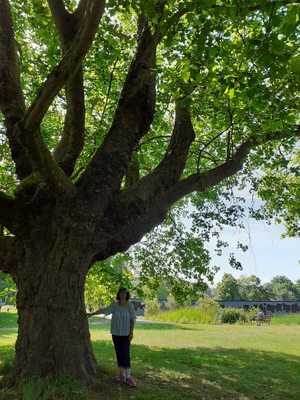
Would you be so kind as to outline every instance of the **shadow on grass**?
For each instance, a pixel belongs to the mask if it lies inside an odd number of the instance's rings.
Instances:
[[[152,349],[148,347],[133,344],[131,348],[132,364],[132,373],[137,385],[133,394],[135,399],[151,400],[164,399],[222,399],[231,400],[235,399],[252,400],[257,399],[280,400],[299,400],[300,394],[299,376],[300,372],[300,358],[295,356],[282,353],[240,349],[208,348],[182,349]],[[118,392],[118,399],[127,399],[129,387],[117,383],[114,379],[117,369],[113,345],[107,341],[101,341],[93,344],[94,352],[101,370],[105,374],[93,390],[96,399],[101,398],[113,399]],[[97,393],[103,395],[107,397],[97,397]]]
[[[264,399],[273,400],[299,400],[300,396],[300,357],[279,352],[239,348],[230,349],[221,347],[171,348],[156,347],[152,348],[148,346],[132,344],[131,349],[132,373],[137,384],[137,388],[132,388],[125,384],[120,384],[115,380],[115,376],[118,371],[112,340],[98,340],[92,342],[94,353],[102,374],[101,378],[75,399],[82,400],[127,400],[131,398],[137,400],[167,400],[171,399],[186,400],[260,400]],[[10,370],[14,357],[14,345],[2,345],[0,351],[0,375],[6,375]],[[189,327],[174,325],[137,324],[135,329],[156,329],[169,330],[171,343],[173,329],[185,329]],[[97,329],[109,331],[110,325],[97,325]],[[7,394],[2,398],[0,392],[0,399],[7,400]],[[16,400],[13,396],[8,398]]]
[[[1,345],[1,349],[0,368],[0,377],[4,376],[10,372],[12,368],[14,359],[15,357],[15,350],[14,346],[10,345]]]
[[[190,330],[194,330],[189,325],[177,324],[158,323],[154,323],[148,322],[150,323],[139,322],[141,323],[135,323],[135,325],[134,329],[137,330]],[[89,328],[92,329],[108,331],[110,330],[110,324],[104,324],[98,323],[100,324],[94,324]]]
[[[18,317],[17,313],[1,312],[0,315],[0,328],[14,328],[18,326],[17,322],[18,318]]]

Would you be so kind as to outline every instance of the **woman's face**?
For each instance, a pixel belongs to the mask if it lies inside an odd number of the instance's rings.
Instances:
[[[120,291],[119,296],[121,301],[122,300],[126,300],[127,294],[127,290],[124,290]]]

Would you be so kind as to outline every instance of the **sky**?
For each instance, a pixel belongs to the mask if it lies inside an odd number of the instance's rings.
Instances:
[[[227,240],[230,245],[223,253],[221,257],[217,256],[213,250],[213,245],[207,247],[211,249],[212,260],[211,265],[219,265],[220,271],[215,275],[214,284],[220,281],[225,272],[232,274],[235,278],[239,278],[243,274],[249,276],[253,274],[259,277],[263,283],[269,282],[274,276],[280,275],[284,275],[294,282],[296,279],[300,279],[300,238],[289,238],[281,239],[280,236],[285,230],[282,225],[268,225],[263,221],[257,221],[253,219],[248,220],[247,232],[235,230],[232,228],[225,228],[222,232],[221,240]],[[243,271],[233,269],[228,262],[228,256],[230,252],[234,252],[236,259],[242,263]],[[246,253],[241,250],[236,248],[237,241],[247,245],[250,247]]]
[[[206,247],[210,252],[212,259],[210,264],[211,268],[215,265],[221,268],[215,276],[213,287],[220,281],[225,273],[230,273],[237,279],[243,274],[247,276],[254,275],[260,278],[262,284],[270,282],[273,277],[280,275],[284,275],[294,282],[300,278],[300,238],[286,238],[282,239],[281,235],[286,231],[283,225],[268,224],[264,221],[257,221],[253,218],[248,217],[242,221],[246,229],[242,229],[230,227],[226,227],[221,231],[219,240],[229,242],[229,247],[224,249],[222,256],[217,256],[215,250],[215,242],[206,243]],[[241,204],[245,209],[245,215],[248,206],[252,206],[257,209],[264,202],[256,196],[249,194],[249,187],[237,192],[234,190],[236,196],[240,196],[245,199],[245,203]],[[243,270],[237,270],[231,267],[228,261],[229,253],[234,253],[236,260],[241,262]],[[237,249],[237,241],[248,246],[248,250],[244,253],[241,249]],[[189,223],[187,223],[187,229],[189,229]]]

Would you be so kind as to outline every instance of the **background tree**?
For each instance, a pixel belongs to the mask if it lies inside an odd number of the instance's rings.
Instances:
[[[300,279],[297,279],[295,282],[295,291],[297,295],[296,295],[297,297],[298,302],[300,299]]]
[[[266,301],[270,300],[269,295],[267,291],[262,284],[260,278],[254,275],[252,275],[248,277],[245,275],[241,275],[239,279],[238,280],[239,292],[241,296],[242,300],[257,301]]]
[[[190,201],[201,206],[213,187],[227,185],[247,160],[246,176],[254,168],[275,162],[275,153],[280,146],[291,152],[299,138],[299,20],[297,2],[244,0],[182,2],[79,0],[55,0],[27,2],[16,0],[0,0],[0,77],[1,145],[0,241],[1,271],[10,273],[16,285],[19,327],[13,376],[14,380],[33,375],[54,374],[64,368],[77,378],[87,380],[99,376],[98,366],[92,352],[84,301],[85,277],[94,263],[127,250],[167,218],[172,221],[173,205]],[[207,263],[209,256],[202,242],[211,237],[203,234],[194,226],[193,235],[184,237],[186,248],[175,238],[173,243],[183,261],[160,268],[173,286],[174,293],[187,293],[192,285],[184,285],[180,277],[196,280],[195,288],[203,286],[203,275],[214,276]],[[214,233],[209,221],[210,215],[205,212],[198,220],[207,221],[206,232]],[[144,276],[153,274],[157,267],[147,261]],[[232,255],[229,263],[239,268],[239,264]],[[174,260],[175,252],[165,254]],[[168,229],[171,235],[177,230]]]
[[[224,273],[224,274],[221,281],[216,285],[216,287],[213,292],[214,293],[214,297],[218,300],[229,301],[237,301],[242,300],[241,293],[240,295],[238,280],[234,278],[231,274],[227,273]]]
[[[271,294],[272,300],[285,301],[293,301],[297,299],[298,297],[298,291],[296,286],[290,279],[285,276],[275,276],[270,282],[266,284],[267,289],[269,290]]]

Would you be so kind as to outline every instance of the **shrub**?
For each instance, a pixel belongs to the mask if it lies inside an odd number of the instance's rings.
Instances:
[[[236,322],[240,322],[244,323],[247,322],[247,315],[244,309],[232,308],[224,308],[219,311],[218,315],[218,319],[223,323],[235,324]]]
[[[158,301],[158,300],[157,296],[152,299],[150,299],[146,300],[145,304],[144,315],[146,319],[147,319],[152,316],[156,315],[160,312],[161,306],[161,305]]]
[[[177,304],[176,303],[175,299],[176,298],[168,296],[167,301],[166,300],[165,305],[167,310],[174,310],[179,309],[179,305]]]
[[[196,303],[196,306],[203,310],[209,310],[214,308],[218,308],[220,307],[218,303],[214,301],[214,300],[204,293],[203,293]]]

